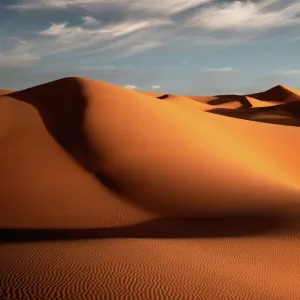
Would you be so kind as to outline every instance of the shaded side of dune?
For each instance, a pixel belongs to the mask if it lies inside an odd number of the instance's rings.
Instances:
[[[284,86],[279,85],[263,92],[258,93],[248,94],[246,96],[252,97],[259,100],[266,101],[280,102],[283,103],[296,101],[300,101],[300,96]]]
[[[296,101],[273,106],[266,107],[246,108],[237,109],[221,108],[214,108],[207,111],[212,113],[232,117],[242,119],[262,122],[283,125],[296,126],[300,126],[300,102]]]
[[[216,95],[215,97],[216,99],[211,100],[206,104],[215,105],[221,105],[226,103],[235,102],[240,102],[242,108],[248,108],[252,106],[247,97],[233,94],[228,94],[230,95]]]
[[[87,98],[84,94],[84,90],[78,78],[69,77],[57,80],[10,94],[9,96],[32,105],[38,110],[48,131],[56,140],[63,147],[85,167],[88,169],[93,169],[92,157],[94,156],[87,144],[83,131],[84,114],[87,106]]]

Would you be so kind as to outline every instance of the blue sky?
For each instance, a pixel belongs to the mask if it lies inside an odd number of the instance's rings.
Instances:
[[[217,0],[43,0],[0,0],[0,89],[21,89],[67,76],[76,76],[93,78],[132,88],[169,93],[200,94],[205,95],[225,93],[245,93],[264,90],[280,83],[300,89],[300,0],[264,0],[242,1]]]

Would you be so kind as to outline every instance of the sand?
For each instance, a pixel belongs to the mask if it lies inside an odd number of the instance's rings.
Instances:
[[[10,90],[0,90],[0,96],[6,95],[11,93],[14,91]]]
[[[103,82],[81,78],[64,78],[59,80],[0,97],[0,196],[1,202],[0,295],[7,299],[122,299],[127,298],[140,299],[298,299],[300,292],[300,171],[299,151],[300,147],[300,96],[295,89],[279,86],[265,92],[249,95],[187,96],[134,91]]]

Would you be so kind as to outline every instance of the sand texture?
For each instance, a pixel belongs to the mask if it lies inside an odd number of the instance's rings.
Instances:
[[[266,91],[249,95],[188,96],[135,91],[96,80],[80,78],[65,78],[17,92],[0,90],[0,107],[0,299],[282,299],[299,299],[300,289],[300,91],[289,87],[277,86]]]

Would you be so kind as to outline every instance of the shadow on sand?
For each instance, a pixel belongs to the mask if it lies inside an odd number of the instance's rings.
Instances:
[[[219,238],[238,237],[253,236],[265,234],[271,234],[283,232],[289,232],[294,235],[300,233],[300,222],[291,223],[286,217],[274,216],[270,217],[262,216],[230,216],[226,217],[212,217],[190,218],[176,218],[178,217],[159,218],[133,225],[121,227],[107,228],[71,229],[0,229],[1,242],[41,241],[58,240],[74,240],[104,238],[144,238],[165,239],[169,238],[173,239],[190,238]]]
[[[248,99],[244,96],[243,96],[231,94],[229,95],[215,95],[216,99],[211,100],[206,104],[213,105],[220,105],[237,101],[238,102],[240,102],[242,107],[244,108],[248,108],[252,107],[252,106]]]
[[[300,126],[300,102],[290,102],[287,103],[269,107],[245,108],[234,109],[224,108],[214,108],[206,111],[208,112],[225,116],[242,119],[262,122],[283,125],[296,126]],[[267,116],[260,120],[259,117],[264,115]]]

